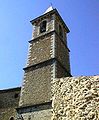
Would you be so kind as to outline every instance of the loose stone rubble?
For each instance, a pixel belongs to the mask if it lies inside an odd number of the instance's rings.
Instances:
[[[52,85],[52,92],[53,96],[52,99],[53,115],[51,119],[52,120],[99,120],[99,76],[82,76],[80,77],[70,77],[57,79],[53,80]]]

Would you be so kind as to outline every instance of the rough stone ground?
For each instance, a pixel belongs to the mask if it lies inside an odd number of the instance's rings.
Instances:
[[[83,76],[79,77],[69,77],[57,79],[53,80],[52,85],[52,91],[53,95],[52,102],[53,111],[53,115],[51,119],[52,120],[99,120],[99,76]]]

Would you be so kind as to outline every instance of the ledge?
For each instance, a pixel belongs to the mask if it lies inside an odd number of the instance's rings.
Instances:
[[[66,44],[58,34],[56,30],[52,30],[54,31],[46,32],[44,33],[46,34],[42,34],[37,37],[32,39],[32,40],[29,41],[29,43],[34,42],[41,38],[46,37],[46,35],[54,34],[55,33],[59,38],[64,45],[65,45],[66,49],[68,49],[69,53],[70,51]]]
[[[55,31],[56,30],[52,30],[54,31],[46,32],[43,34],[38,35],[36,38],[34,38],[28,42],[30,43],[37,40],[41,38],[46,37],[46,35],[49,35],[54,33]]]
[[[20,91],[21,89],[21,87],[15,87],[17,88],[12,88],[0,90],[0,93],[10,92],[15,91]]]
[[[49,108],[46,108],[46,109],[51,109],[52,107],[51,106],[52,106],[52,101],[49,101],[49,102],[44,102],[45,103],[35,104],[35,105],[32,104],[32,105],[24,105],[24,106],[20,106],[16,108],[17,111],[21,110],[21,109],[25,109],[25,110],[29,108],[34,108],[35,111],[38,111],[38,109],[37,108],[39,108],[39,112],[40,110],[44,110],[44,108],[42,108],[42,106],[49,106]],[[40,107],[40,108],[39,107]],[[37,110],[36,109],[37,109]],[[30,112],[30,111],[29,111]]]
[[[36,68],[34,69],[40,68],[44,66],[49,65],[55,60],[55,58],[51,58],[51,59],[41,62],[37,64],[31,65],[24,68],[22,69],[25,70],[26,70],[30,68]]]

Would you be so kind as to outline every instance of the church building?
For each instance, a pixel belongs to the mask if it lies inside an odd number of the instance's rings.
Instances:
[[[68,47],[67,40],[67,34],[70,32],[69,29],[63,20],[58,11],[51,6],[42,14],[42,15],[30,21],[33,27],[32,35],[32,39],[29,41],[29,45],[28,58],[26,66],[23,68],[24,72],[23,82],[21,87],[14,88],[2,90],[0,90],[0,120],[99,120],[99,76],[86,76],[72,77],[70,67],[70,59],[69,55],[70,51]]]

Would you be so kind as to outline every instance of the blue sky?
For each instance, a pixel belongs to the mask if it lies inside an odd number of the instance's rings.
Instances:
[[[71,51],[70,53],[71,71],[71,72],[73,76],[87,75],[99,75],[99,1],[97,0],[60,0],[62,1],[56,0],[5,0],[0,0],[0,89],[9,88],[13,87],[22,86],[21,85],[23,78],[23,72],[24,74],[23,67],[25,66],[27,58],[28,45],[28,41],[32,38],[32,26],[29,21],[35,18],[43,13],[50,5],[50,3],[52,3],[54,8],[57,8],[60,14],[69,28],[70,29],[70,33],[68,35],[68,45]]]

